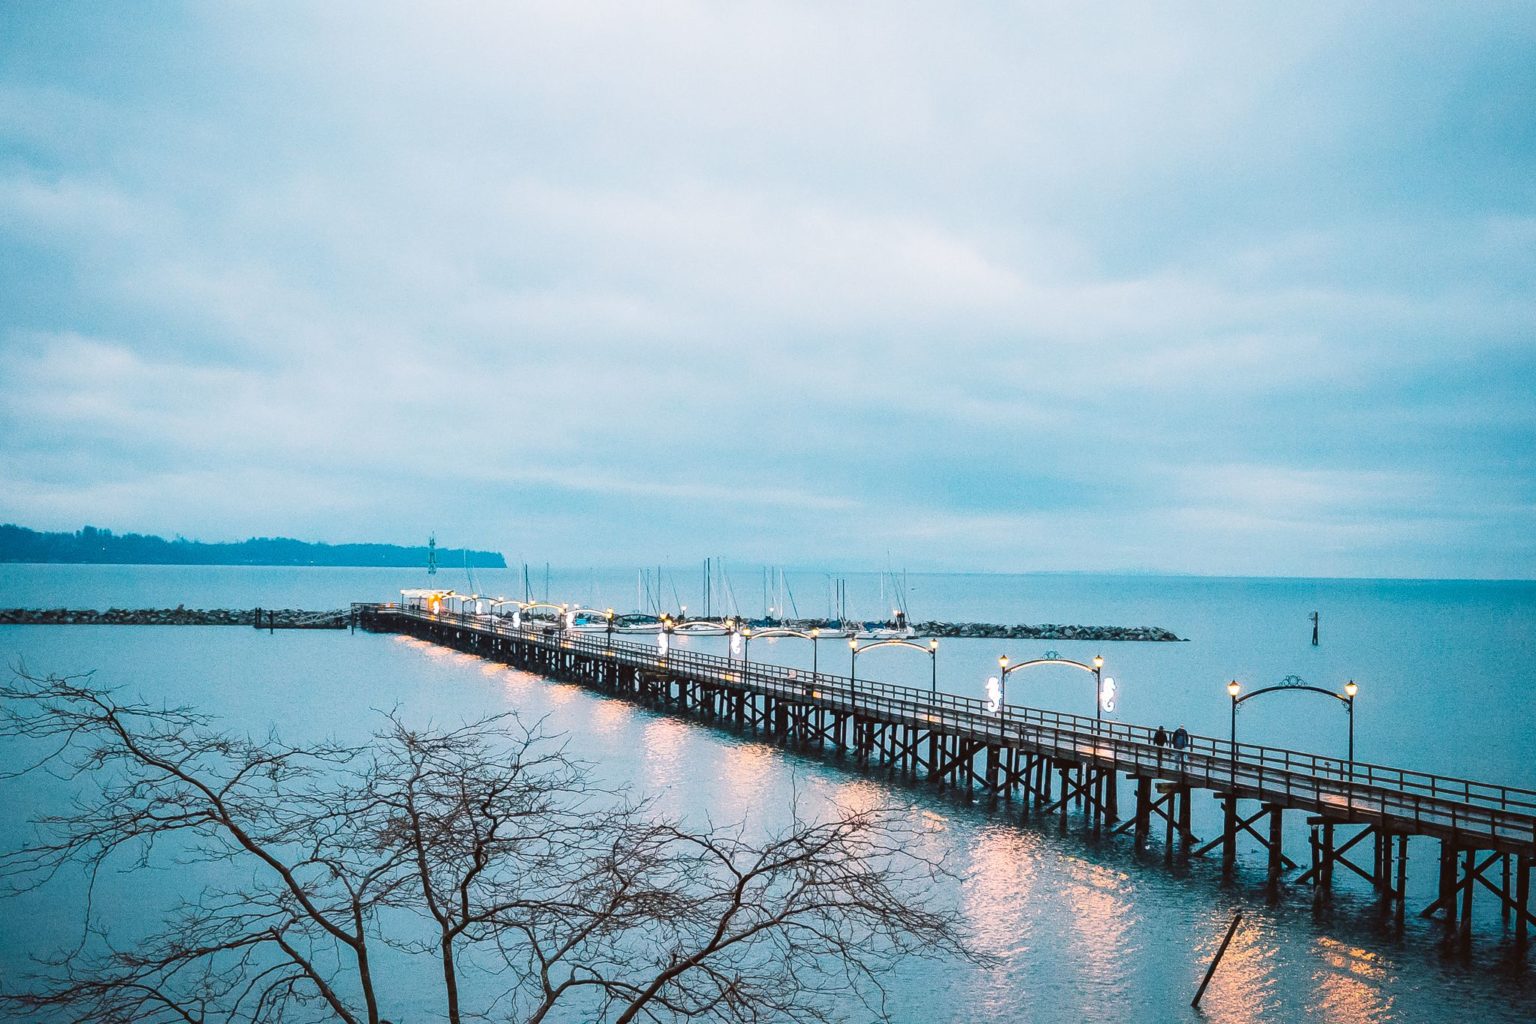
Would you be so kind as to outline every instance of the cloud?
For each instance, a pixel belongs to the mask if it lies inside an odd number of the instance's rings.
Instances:
[[[6,517],[56,529],[83,523],[224,537],[250,532],[413,541],[430,529],[554,560],[638,562],[710,551],[777,562],[878,563],[894,547],[938,567],[1528,576],[1535,572],[1534,390],[1536,137],[1504,126],[1531,124],[1536,27],[1522,8],[1492,6],[1478,16],[1305,5],[1276,11],[1000,6],[971,9],[677,4],[642,11],[618,5],[453,5],[425,20],[409,6],[169,9],[134,18],[41,7],[13,16],[0,68],[0,361]]]

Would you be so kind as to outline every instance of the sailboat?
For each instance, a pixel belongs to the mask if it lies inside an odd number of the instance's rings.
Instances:
[[[661,632],[663,625],[659,612],[659,598],[653,603],[651,598],[650,569],[637,570],[637,590],[636,611],[628,614],[616,616],[614,622],[614,632],[628,634],[653,634]],[[659,594],[660,584],[660,569],[658,566],[656,593]],[[655,611],[641,611],[645,608],[653,608]]]
[[[917,634],[909,620],[905,596],[906,590],[904,578],[899,585],[894,573],[888,569],[881,573],[881,594],[883,603],[886,597],[886,584],[889,577],[891,599],[896,606],[892,608],[890,618],[883,623],[867,622],[853,634],[856,639],[910,639]]]

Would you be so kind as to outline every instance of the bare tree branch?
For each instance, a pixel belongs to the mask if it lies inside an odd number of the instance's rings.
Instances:
[[[560,740],[508,713],[450,728],[416,728],[391,711],[368,743],[292,746],[273,734],[254,740],[219,731],[211,718],[193,709],[124,701],[88,679],[18,675],[0,691],[0,737],[34,753],[13,776],[44,770],[75,788],[70,807],[39,818],[40,838],[0,856],[0,880],[11,894],[71,883],[66,868],[83,871],[87,923],[94,880],[108,864],[131,868],[166,860],[222,867],[238,883],[191,892],[150,933],[121,948],[88,922],[76,947],[39,963],[29,988],[0,994],[0,1004],[41,1020],[380,1024],[387,994],[374,975],[371,941],[436,962],[444,1015],[452,1024],[500,1013],[531,1022],[575,1016],[619,1022],[673,1020],[826,1022],[852,1007],[884,1019],[883,973],[907,956],[981,959],[965,942],[953,907],[933,907],[926,897],[946,868],[917,856],[916,827],[897,810],[835,808],[821,819],[807,819],[796,804],[787,825],[764,837],[739,826],[696,829],[659,815],[649,803],[595,784],[589,767],[571,758]]]

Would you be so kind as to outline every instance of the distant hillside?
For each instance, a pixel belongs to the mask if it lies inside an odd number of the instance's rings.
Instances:
[[[204,565],[270,565],[361,566],[420,568],[427,566],[428,548],[366,543],[329,545],[284,538],[255,538],[233,543],[209,543],[136,534],[119,534],[89,526],[75,533],[41,532],[10,524],[0,525],[0,562]],[[506,568],[502,554],[485,551],[467,551],[469,568]],[[465,549],[438,548],[437,561],[447,569],[466,566]]]

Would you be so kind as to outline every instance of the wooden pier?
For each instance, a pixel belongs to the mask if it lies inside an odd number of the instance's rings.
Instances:
[[[1151,728],[1011,705],[995,712],[982,700],[763,663],[616,641],[611,634],[573,633],[545,626],[519,629],[490,615],[441,614],[390,604],[353,605],[353,622],[368,630],[401,633],[738,731],[752,731],[795,749],[837,754],[1002,802],[1016,802],[1023,815],[1057,819],[1065,832],[1071,814],[1098,834],[1130,834],[1139,848],[1159,841],[1168,861],[1219,853],[1225,874],[1234,871],[1239,836],[1251,836],[1265,850],[1269,883],[1309,884],[1327,893],[1338,869],[1362,876],[1401,925],[1405,914],[1409,836],[1439,841],[1437,896],[1421,915],[1438,916],[1470,938],[1474,894],[1480,887],[1493,895],[1522,952],[1536,919],[1529,890],[1536,851],[1536,792],[1196,735],[1182,752],[1154,743]],[[1212,793],[1222,808],[1222,833],[1205,843],[1191,832],[1191,802],[1199,792]]]

